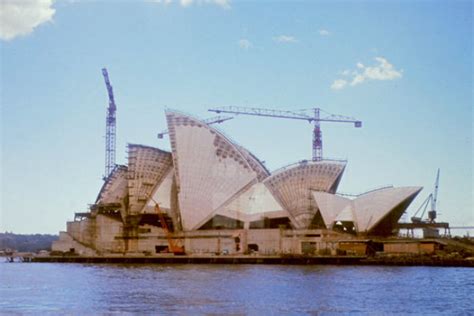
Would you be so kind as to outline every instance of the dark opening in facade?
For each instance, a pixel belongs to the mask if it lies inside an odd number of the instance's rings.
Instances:
[[[225,216],[220,215],[216,215],[212,218],[202,226],[198,229],[201,230],[226,229],[243,229],[244,225],[242,221],[230,218]]]
[[[356,235],[356,229],[353,221],[338,221],[334,223],[333,228],[334,231]]]
[[[314,216],[308,228],[311,229],[325,229],[326,227],[325,223],[319,210],[318,210]]]
[[[274,229],[276,228],[287,229],[291,228],[291,222],[289,218],[287,217],[272,218],[264,217],[263,219],[256,221],[250,222],[249,228],[252,229]]]
[[[258,244],[248,244],[248,250],[251,254],[253,252],[257,252],[259,251],[259,247]]]
[[[155,252],[158,253],[165,253],[169,252],[169,250],[168,246],[162,245],[156,245],[155,248]]]

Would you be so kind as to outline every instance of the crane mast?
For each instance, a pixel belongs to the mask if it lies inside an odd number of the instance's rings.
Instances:
[[[429,222],[434,222],[437,216],[437,202],[438,192],[439,182],[440,170],[438,167],[437,175],[435,183],[434,191],[433,196],[431,202],[431,211],[428,212],[428,216]]]
[[[437,174],[435,182],[434,191],[428,195],[428,196],[420,206],[411,219],[413,223],[422,223],[420,222],[435,223],[437,216],[437,205],[438,193],[439,183],[440,169],[438,168]],[[427,209],[428,211],[428,218],[423,220],[423,218]],[[420,216],[416,215],[423,209]],[[428,209],[428,207],[430,206],[431,209]]]
[[[291,119],[304,120],[314,124],[313,130],[312,149],[312,157],[313,161],[321,161],[323,158],[323,146],[321,126],[321,122],[353,123],[356,128],[362,127],[362,122],[353,118],[339,115],[329,114],[325,117],[321,117],[321,108],[315,108],[310,110],[292,111],[286,111],[260,108],[256,108],[229,106],[227,107],[221,107],[209,109],[209,111],[218,113],[239,114],[257,116],[278,118]]]
[[[107,90],[108,94],[109,101],[109,105],[107,109],[106,122],[105,152],[105,172],[103,178],[105,181],[114,168],[116,159],[116,106],[113,93],[113,89],[110,83],[107,70],[107,69],[103,67],[102,72]]]
[[[312,154],[313,160],[318,161],[322,160],[323,155],[322,142],[322,135],[320,123],[320,109],[315,107],[314,112],[314,118],[315,118],[314,122],[313,137],[313,141]]]

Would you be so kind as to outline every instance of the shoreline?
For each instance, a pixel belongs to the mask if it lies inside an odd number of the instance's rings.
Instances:
[[[114,264],[248,264],[293,265],[373,265],[396,266],[428,266],[451,267],[469,267],[474,268],[474,260],[468,259],[433,257],[411,256],[373,257],[361,256],[185,256],[164,255],[162,256],[44,256],[24,257],[22,262],[43,263],[91,263]]]

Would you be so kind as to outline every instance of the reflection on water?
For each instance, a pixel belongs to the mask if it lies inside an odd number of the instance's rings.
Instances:
[[[474,314],[472,299],[474,288],[474,269],[464,268],[411,267],[317,266],[237,265],[103,265],[16,263],[0,263],[0,312],[35,313],[63,313],[70,312],[78,314],[127,313],[166,314],[251,314],[256,315],[279,314],[331,314],[336,313],[387,314]]]

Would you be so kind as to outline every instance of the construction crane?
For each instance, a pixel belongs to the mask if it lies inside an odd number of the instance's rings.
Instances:
[[[438,169],[434,188],[434,192],[429,195],[420,206],[413,216],[411,218],[412,223],[420,223],[424,222],[431,223],[435,223],[435,219],[437,218],[437,203],[438,193],[439,181],[440,169]],[[422,220],[429,205],[431,209],[427,214],[429,219]],[[416,215],[423,209],[420,216]]]
[[[240,107],[232,106],[227,107],[222,107],[210,109],[208,111],[219,113],[239,114],[257,116],[290,119],[304,120],[314,124],[312,146],[312,157],[313,161],[321,161],[323,158],[323,147],[321,126],[321,122],[353,123],[356,128],[362,127],[362,122],[351,117],[331,114],[326,112],[327,116],[321,117],[321,112],[325,112],[324,111],[319,108],[315,108],[307,110],[295,111],[287,111],[259,108]]]
[[[231,119],[233,119],[233,117],[227,116],[214,116],[216,117],[212,117],[205,120],[203,120],[203,122],[209,125],[219,123],[221,123]],[[159,139],[162,139],[164,136],[165,135],[169,134],[169,130],[165,130],[163,131],[157,135]]]
[[[106,180],[114,168],[116,163],[115,164],[116,150],[116,106],[113,93],[113,89],[110,83],[107,70],[107,69],[103,67],[102,72],[105,82],[108,94],[109,100],[109,105],[107,109],[106,121],[105,154],[105,172],[103,177],[104,181]]]
[[[169,228],[164,215],[160,208],[159,204],[150,196],[148,196],[155,204],[155,210],[159,218],[160,223],[163,230],[166,236],[168,243],[168,252],[172,253],[176,255],[183,255],[185,254],[184,247],[178,245],[176,241],[174,240],[171,232]]]

